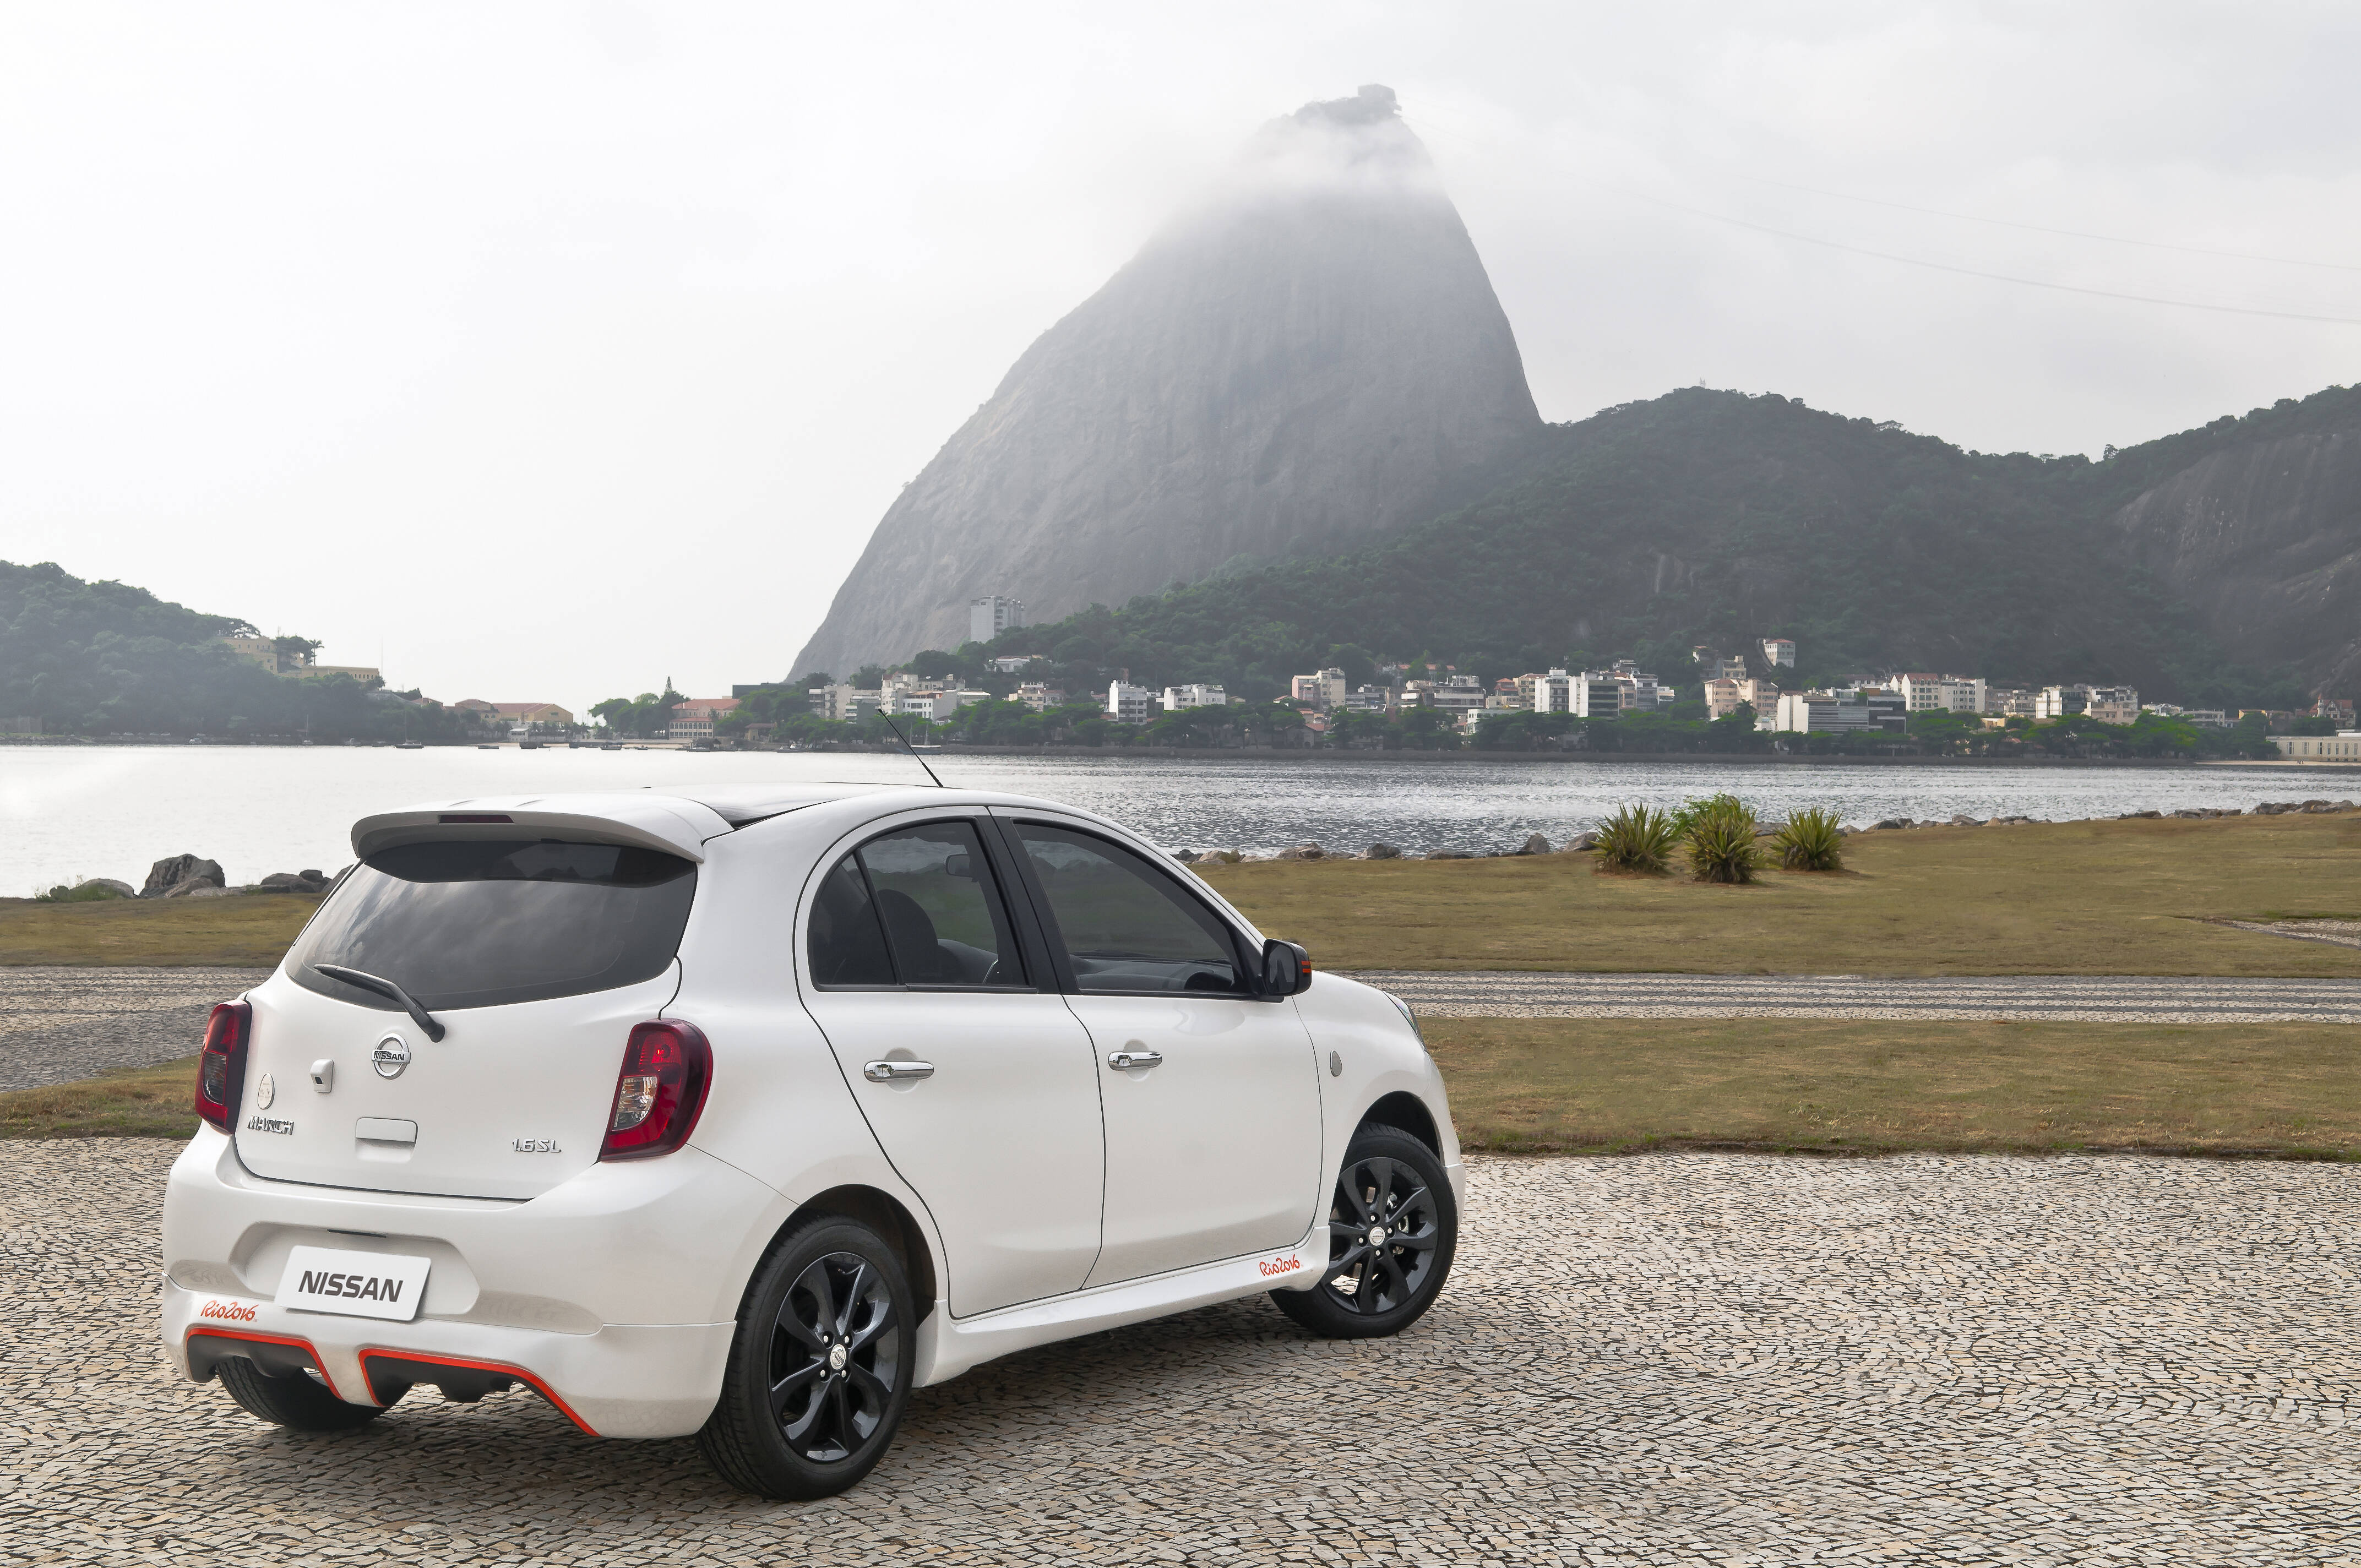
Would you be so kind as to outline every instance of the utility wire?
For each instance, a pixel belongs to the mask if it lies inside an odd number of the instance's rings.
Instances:
[[[2216,313],[2316,323],[2361,326],[2361,317],[2348,317],[2228,305],[2084,287],[1973,269],[1854,246],[1756,223],[1629,191],[1602,187],[1619,195],[1722,224],[1830,249],[1945,272],[2081,295]]]
[[[1908,203],[1833,191],[1792,182],[1746,176],[1755,183],[1892,209],[2040,233],[2173,252],[2351,272],[2361,272],[2361,265],[2328,262],[2159,242],[2061,228],[1924,207]]]

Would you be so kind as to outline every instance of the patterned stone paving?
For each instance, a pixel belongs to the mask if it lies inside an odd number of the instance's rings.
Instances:
[[[2361,1172],[2341,1166],[2134,1159],[1904,1158],[1840,1162],[1714,1156],[1477,1162],[1460,1271],[1434,1312],[1398,1341],[1310,1341],[1259,1299],[1017,1355],[917,1396],[898,1447],[863,1487],[826,1504],[775,1505],[734,1495],[705,1473],[690,1442],[597,1442],[522,1392],[460,1407],[423,1390],[359,1433],[299,1437],[252,1421],[217,1389],[173,1382],[152,1336],[157,1200],[169,1145],[0,1143],[0,1561],[49,1563],[2360,1563]]]
[[[201,1047],[211,1007],[268,979],[269,969],[27,966],[0,968],[0,1091],[85,1079],[110,1068],[145,1066],[194,1055]]]

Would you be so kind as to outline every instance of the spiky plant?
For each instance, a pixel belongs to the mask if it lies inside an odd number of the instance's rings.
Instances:
[[[1643,805],[1626,805],[1598,825],[1595,851],[1598,855],[1598,869],[1657,873],[1664,872],[1678,839],[1672,819],[1666,814]]]
[[[1814,808],[1793,813],[1772,840],[1784,868],[1790,871],[1813,872],[1835,872],[1842,869],[1842,839],[1838,817],[1833,812]]]
[[[1757,844],[1757,820],[1752,809],[1732,795],[1719,795],[1697,805],[1686,836],[1692,872],[1697,881],[1725,883],[1751,883],[1762,864],[1762,853]]]

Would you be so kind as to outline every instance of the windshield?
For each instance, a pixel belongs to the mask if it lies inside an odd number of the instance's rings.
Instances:
[[[346,967],[396,981],[429,1011],[496,1005],[591,992],[650,980],[664,971],[676,953],[695,891],[696,868],[680,857],[633,846],[545,841],[439,841],[399,846],[372,854],[352,872],[305,930],[290,958],[293,978],[307,989],[380,1010],[398,1009],[390,1000],[317,973],[320,962]]]

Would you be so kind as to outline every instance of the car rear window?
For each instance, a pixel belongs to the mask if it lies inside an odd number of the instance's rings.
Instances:
[[[291,956],[292,977],[307,989],[375,1008],[396,1009],[392,1001],[317,973],[319,962],[346,967],[396,981],[429,1010],[498,1005],[598,992],[653,979],[674,961],[696,890],[696,867],[681,857],[633,846],[542,840],[428,842],[399,846],[371,854],[347,877],[303,932]]]

